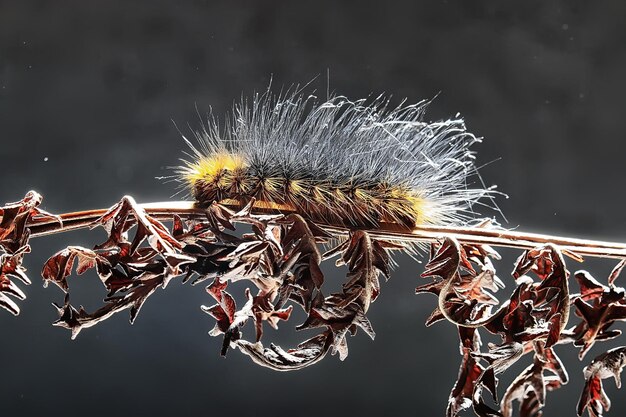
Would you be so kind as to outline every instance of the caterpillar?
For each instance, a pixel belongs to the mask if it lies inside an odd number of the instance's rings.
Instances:
[[[254,198],[256,208],[298,213],[313,221],[348,227],[376,227],[383,223],[409,228],[419,225],[438,224],[459,224],[471,217],[475,203],[494,191],[480,185],[471,146],[481,140],[466,130],[464,122],[460,117],[434,122],[423,121],[428,101],[394,107],[383,97],[353,101],[339,95],[320,102],[316,97],[289,93],[275,97],[268,93],[255,95],[250,106],[245,100],[238,104],[222,130],[213,120],[196,135],[199,147],[187,141],[192,150],[190,157],[178,171],[179,179],[202,208],[215,201],[242,207]]]

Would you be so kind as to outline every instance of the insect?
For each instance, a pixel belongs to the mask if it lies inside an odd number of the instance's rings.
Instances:
[[[0,306],[17,316],[25,295],[15,282],[31,283],[22,264],[31,238],[88,227],[104,227],[109,238],[92,249],[72,245],[51,256],[42,269],[43,282],[58,285],[67,295],[58,307],[59,319],[53,324],[69,329],[73,336],[122,310],[130,309],[131,323],[148,297],[177,277],[197,283],[209,281],[206,291],[216,304],[201,307],[217,322],[211,334],[223,336],[222,355],[235,348],[259,364],[279,371],[296,370],[317,363],[330,352],[345,360],[348,353],[347,336],[360,329],[373,338],[374,330],[366,315],[382,289],[378,278],[392,275],[394,252],[430,253],[421,276],[427,280],[415,292],[435,294],[439,302],[426,324],[444,321],[458,328],[462,358],[457,382],[452,388],[446,412],[451,417],[472,406],[477,416],[512,415],[512,403],[519,402],[521,416],[537,416],[545,404],[547,392],[567,384],[569,377],[553,348],[557,343],[579,346],[581,360],[595,343],[617,337],[614,322],[626,320],[626,291],[615,282],[626,261],[626,245],[511,231],[477,217],[481,207],[494,207],[495,188],[485,186],[474,164],[473,145],[480,140],[468,131],[460,117],[430,123],[424,118],[428,102],[392,107],[384,97],[354,101],[338,96],[322,100],[293,91],[276,97],[267,92],[239,104],[221,128],[213,118],[196,135],[196,141],[185,139],[191,149],[173,177],[193,199],[186,201],[139,204],[128,195],[111,208],[55,215],[40,210],[41,196],[32,190],[22,200],[0,208]],[[577,410],[597,417],[610,407],[601,380],[613,375],[619,383],[625,348],[615,348],[598,357],[584,371],[586,384]],[[77,275],[94,268],[108,292],[102,307],[91,313],[72,306],[69,279],[75,268]],[[265,323],[275,328],[290,318],[294,305],[303,309],[307,317],[296,329],[319,329],[319,334],[290,349],[261,344]],[[580,292],[572,291],[565,259],[579,262],[590,256],[620,260],[605,285],[583,270],[574,274]],[[514,291],[501,302],[494,293],[505,287],[495,272],[496,245],[523,249],[513,272]],[[327,293],[320,263],[333,258],[349,272],[340,292]],[[511,383],[498,404],[496,393],[497,376],[528,354],[533,362]],[[237,281],[248,282],[244,304],[239,308],[228,286]],[[502,343],[482,348],[481,331],[499,336]],[[254,338],[244,338],[248,323],[252,323]],[[249,225],[247,232],[236,232],[240,224]]]
[[[470,186],[466,183],[475,172],[470,146],[479,140],[466,130],[462,120],[454,119],[433,123],[421,121],[427,102],[390,109],[382,97],[370,103],[363,101],[352,102],[343,97],[332,98],[320,104],[312,103],[313,97],[287,97],[274,106],[267,104],[267,98],[261,97],[253,101],[250,110],[243,106],[238,108],[231,123],[234,128],[222,131],[213,123],[199,137],[203,150],[195,149],[191,159],[180,171],[181,180],[187,183],[195,200],[204,208],[214,201],[232,203],[242,207],[253,197],[255,207],[299,213],[312,220],[338,226],[359,227],[378,227],[383,223],[409,228],[419,224],[451,224],[468,219],[474,203],[490,191]]]

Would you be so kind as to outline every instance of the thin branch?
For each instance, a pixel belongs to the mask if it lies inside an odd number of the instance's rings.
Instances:
[[[450,226],[417,226],[411,230],[403,229],[398,224],[382,224],[379,228],[365,231],[376,238],[404,242],[431,242],[448,237],[456,238],[461,244],[485,245],[523,249],[531,249],[540,244],[551,243],[558,246],[564,251],[583,256],[621,259],[626,257],[626,244],[555,236],[541,234],[520,232],[497,228]],[[48,217],[34,217],[28,225],[33,237],[48,235],[90,227],[98,219],[108,210],[98,209],[63,214],[59,216],[62,223]],[[179,201],[145,204],[140,205],[152,216],[160,220],[169,220],[175,214],[186,217],[192,217],[201,218],[205,216],[205,212],[202,208],[198,208],[193,201]],[[342,235],[348,235],[350,231],[346,228],[331,225],[319,224],[323,229]],[[253,211],[274,214],[280,213],[279,209],[267,209],[255,207]]]

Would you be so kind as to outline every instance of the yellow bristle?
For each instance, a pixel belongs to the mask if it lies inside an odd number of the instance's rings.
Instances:
[[[194,164],[190,165],[186,177],[187,181],[192,185],[198,180],[202,180],[210,183],[227,171],[231,172],[245,168],[246,165],[244,160],[238,155],[225,152],[221,152],[210,156],[211,157],[204,157]]]
[[[223,175],[219,175],[219,178],[217,182],[217,186],[222,189],[227,189],[231,187],[234,183],[234,178],[226,173],[221,174]]]
[[[369,191],[362,188],[356,188],[354,191],[354,195],[357,199],[361,200],[366,203],[370,203],[373,199],[373,198]]]
[[[281,182],[282,182],[280,178],[276,178],[268,177],[263,182],[263,186],[264,192],[271,194],[276,193],[279,189]]]
[[[288,182],[288,186],[289,190],[292,194],[296,196],[300,196],[304,194],[305,193],[305,189],[303,186],[303,181],[301,180],[289,180]]]
[[[235,192],[239,194],[245,194],[249,193],[252,187],[252,180],[247,174],[244,169],[237,169],[232,173],[233,181],[235,188]]]

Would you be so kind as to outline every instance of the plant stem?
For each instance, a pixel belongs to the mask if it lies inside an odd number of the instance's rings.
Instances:
[[[554,236],[541,234],[520,232],[497,228],[450,226],[417,226],[412,229],[406,229],[394,224],[383,224],[376,229],[366,230],[370,235],[377,238],[403,242],[430,242],[447,237],[452,237],[465,244],[475,244],[524,249],[531,249],[539,245],[550,243],[556,245],[562,250],[583,256],[626,259],[626,244]],[[91,227],[108,209],[97,209],[63,214],[59,216],[63,223],[51,219],[34,217],[28,224],[33,237],[48,235]],[[193,201],[179,201],[145,204],[140,205],[150,215],[160,220],[170,220],[174,214],[189,218],[201,218],[205,217],[205,211],[197,207]],[[333,225],[317,224],[322,228],[334,234],[345,235],[349,233],[349,228]],[[265,212],[269,210],[258,210]],[[274,214],[279,214],[274,210]]]

